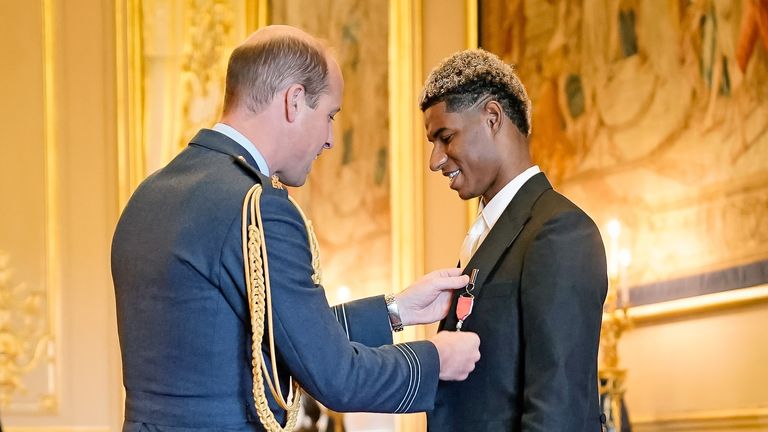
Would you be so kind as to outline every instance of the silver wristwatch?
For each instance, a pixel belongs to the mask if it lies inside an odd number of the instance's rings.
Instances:
[[[385,300],[388,312],[389,319],[391,327],[394,332],[398,332],[403,330],[403,326],[402,322],[394,294],[385,294]]]

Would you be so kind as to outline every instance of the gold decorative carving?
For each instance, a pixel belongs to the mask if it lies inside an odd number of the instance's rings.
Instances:
[[[41,85],[43,99],[42,108],[42,152],[35,148],[42,171],[36,174],[34,167],[31,176],[43,175],[43,188],[39,183],[26,192],[27,198],[16,203],[11,196],[10,201],[16,204],[3,233],[3,247],[8,249],[0,250],[0,411],[4,414],[27,414],[56,413],[58,406],[55,359],[56,355],[54,337],[59,276],[58,243],[58,164],[56,146],[56,105],[55,6],[54,0],[42,0],[40,28],[42,43],[40,59],[43,73]],[[22,227],[14,226],[13,212],[29,219],[29,224]],[[16,257],[15,269],[30,283],[15,281],[10,250]],[[5,236],[6,232],[18,229],[25,234],[20,237]]]
[[[31,287],[23,283],[12,282],[12,270],[10,266],[10,255],[0,250],[0,408],[15,412],[35,410],[37,403],[43,411],[53,411],[56,407],[56,398],[49,383],[48,391],[37,397],[38,401],[20,401],[20,396],[29,396],[30,386],[25,383],[25,377],[40,364],[48,363],[48,373],[52,375],[53,359],[53,338],[49,332],[46,317],[47,302],[45,289]]]
[[[182,110],[181,131],[177,138],[177,148],[182,150],[199,129],[211,126],[219,117],[223,101],[226,66],[230,49],[238,42],[233,38],[235,25],[234,10],[235,6],[233,0],[185,0],[185,32],[181,70]]]
[[[117,14],[118,40],[118,94],[122,100],[118,124],[119,130],[121,183],[121,200],[127,185],[131,190],[148,174],[162,167],[182,149],[199,129],[210,127],[218,120],[222,106],[226,68],[229,52],[243,39],[248,28],[261,20],[264,6],[259,0],[124,0],[121,4],[124,14]]]
[[[199,128],[210,127],[219,117],[224,91],[224,81],[228,52],[249,32],[262,25],[266,18],[267,0],[122,0],[117,4],[116,23],[117,42],[118,130],[119,199],[121,208],[132,192],[147,175],[165,164],[183,147]]]
[[[621,409],[625,392],[626,370],[621,367],[619,359],[618,347],[621,336],[627,330],[631,328],[632,324],[628,317],[626,305],[619,307],[619,291],[620,277],[611,277],[605,303],[605,311],[601,328],[600,341],[600,366],[598,371],[599,383],[599,393],[603,402],[603,412],[606,416],[606,424],[611,431],[622,431]]]

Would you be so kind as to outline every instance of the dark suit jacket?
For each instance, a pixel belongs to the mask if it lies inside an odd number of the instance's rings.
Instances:
[[[121,216],[113,240],[112,261],[126,397],[126,430],[220,430],[261,431],[253,406],[249,314],[245,296],[241,241],[241,209],[246,192],[259,180],[264,186],[261,205],[272,287],[275,339],[283,392],[287,393],[287,372],[294,376],[307,392],[335,411],[414,412],[432,408],[438,379],[439,361],[435,346],[426,341],[391,346],[391,329],[382,295],[330,309],[323,289],[312,282],[311,256],[304,223],[285,190],[272,188],[269,180],[256,171],[243,169],[232,160],[238,154],[255,167],[255,162],[243,148],[219,132],[203,129],[171,163],[145,180],[134,193]],[[270,406],[282,422],[286,416],[270,397]],[[261,347],[266,359],[269,348]]]
[[[597,432],[601,430],[597,380],[597,354],[603,304],[607,289],[605,252],[597,227],[585,213],[553,189],[544,175],[540,173],[528,180],[512,200],[466,267],[467,274],[474,268],[479,269],[475,291],[476,299],[473,312],[463,325],[463,330],[477,332],[481,341],[481,360],[465,382],[440,382],[434,410],[428,413],[428,429],[437,432],[463,431],[494,432],[528,431],[557,432]],[[454,330],[456,325],[455,303],[440,329]]]

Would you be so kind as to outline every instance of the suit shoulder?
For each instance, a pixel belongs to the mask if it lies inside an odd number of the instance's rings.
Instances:
[[[597,229],[597,226],[591,217],[581,208],[566,197],[553,189],[549,189],[543,193],[532,209],[532,218],[545,220],[554,219],[566,219],[574,223],[589,225]]]

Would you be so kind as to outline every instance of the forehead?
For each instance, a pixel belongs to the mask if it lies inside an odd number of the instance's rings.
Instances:
[[[435,133],[440,129],[447,128],[455,129],[463,126],[467,119],[468,112],[466,110],[461,112],[447,112],[446,102],[440,102],[428,108],[424,111],[425,127],[429,136]]]
[[[342,72],[337,62],[333,58],[329,58],[328,63],[328,81],[329,85],[328,92],[332,99],[340,103],[343,96],[344,82]]]

